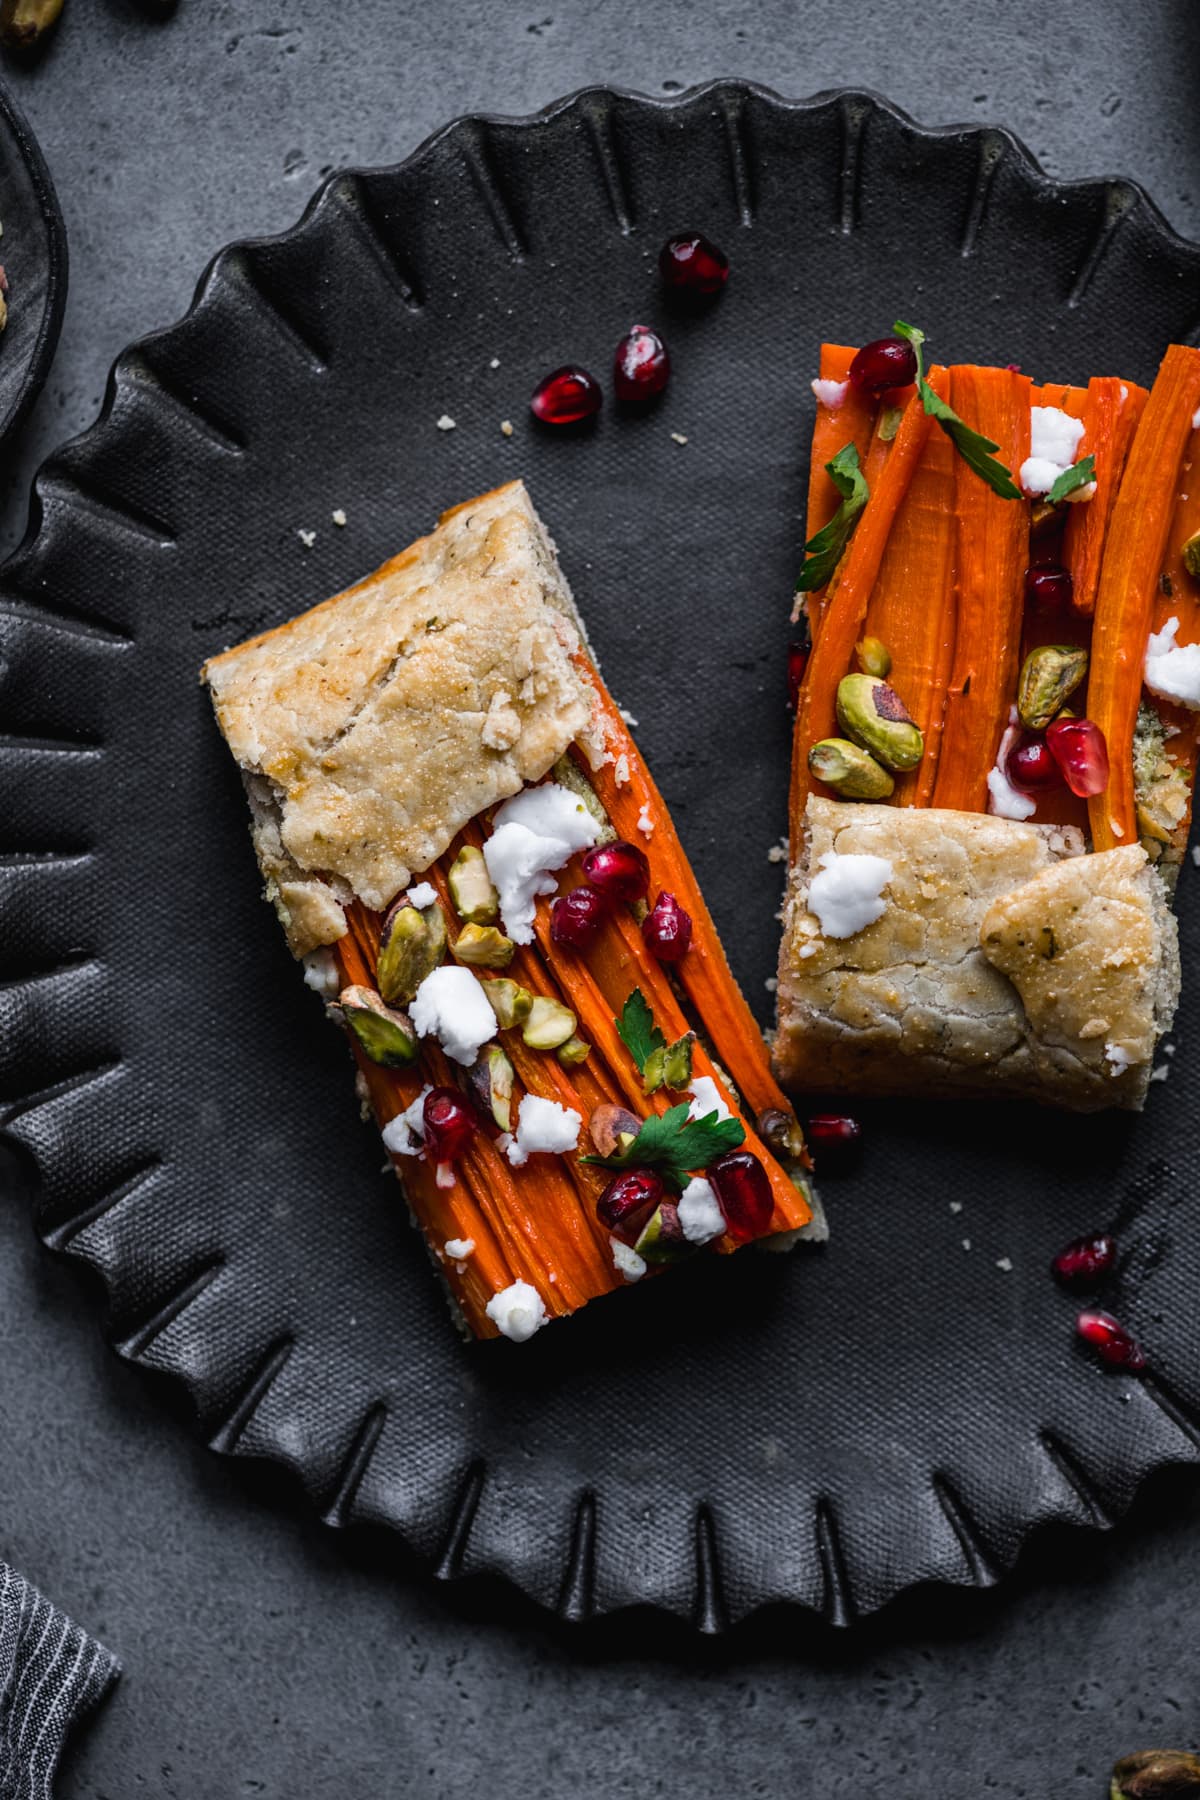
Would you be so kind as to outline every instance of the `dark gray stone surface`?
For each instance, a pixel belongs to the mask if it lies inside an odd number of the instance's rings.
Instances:
[[[346,1543],[312,1524],[276,1477],[216,1460],[194,1442],[176,1406],[103,1349],[94,1292],[34,1245],[19,1180],[0,1164],[0,1421],[0,1551],[123,1655],[127,1675],[61,1782],[65,1796],[443,1796],[480,1786],[537,1800],[558,1792],[818,1795],[827,1800],[919,1800],[946,1795],[1101,1800],[1113,1755],[1151,1741],[1196,1739],[1200,1649],[1191,1611],[1200,1478],[1163,1478],[1116,1536],[1058,1538],[1035,1547],[1015,1581],[993,1596],[916,1596],[863,1633],[835,1638],[802,1616],[768,1617],[711,1646],[668,1627],[618,1620],[584,1633],[559,1629],[503,1590],[436,1588],[384,1543]],[[58,361],[28,429],[2,472],[0,547],[21,534],[30,475],[46,451],[95,417],[111,357],[131,338],[179,314],[205,261],[229,238],[288,225],[326,167],[397,159],[445,119],[467,109],[526,112],[585,82],[610,81],[658,93],[720,74],[746,75],[797,95],[847,83],[880,89],[926,124],[971,119],[1009,124],[1055,175],[1126,174],[1142,182],[1180,232],[1200,233],[1200,9],[1195,0],[1082,0],[1073,7],[934,0],[919,13],[897,1],[645,0],[637,7],[390,0],[185,1],[170,24],[146,25],[129,0],[70,0],[61,36],[37,68],[10,76],[51,161],[71,236],[72,292]]]

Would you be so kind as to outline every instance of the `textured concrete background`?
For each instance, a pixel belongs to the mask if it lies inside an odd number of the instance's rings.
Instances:
[[[64,1796],[277,1796],[281,1799],[457,1795],[475,1786],[536,1800],[561,1793],[820,1796],[822,1800],[1101,1799],[1113,1755],[1150,1742],[1199,1739],[1200,1645],[1193,1621],[1200,1479],[1182,1475],[1157,1482],[1117,1536],[1058,1538],[1035,1547],[1015,1581],[993,1597],[915,1596],[867,1631],[837,1640],[800,1616],[764,1619],[713,1647],[652,1623],[616,1621],[582,1634],[557,1629],[505,1591],[437,1589],[383,1545],[346,1545],[298,1514],[276,1478],[219,1462],[195,1445],[169,1400],[103,1350],[94,1293],[32,1243],[20,1181],[0,1165],[0,1550],[123,1655],[128,1672],[61,1782]],[[1009,125],[1057,176],[1124,174],[1143,183],[1179,232],[1200,235],[1199,0],[929,1],[919,12],[897,0],[641,0],[633,5],[385,0],[185,0],[169,25],[144,24],[129,0],[70,0],[59,40],[36,69],[9,76],[45,147],[68,221],[73,275],[63,340],[46,392],[1,475],[0,548],[21,535],[31,472],[49,449],[95,417],[111,358],[131,338],[178,315],[207,259],[229,238],[286,227],[329,166],[395,160],[450,116],[472,108],[520,114],[588,82],[610,81],[660,94],[718,75],[746,75],[797,95],[847,83],[881,90],[925,123],[977,120]]]

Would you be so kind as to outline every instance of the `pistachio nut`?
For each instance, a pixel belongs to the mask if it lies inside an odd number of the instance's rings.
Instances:
[[[494,923],[499,915],[499,896],[489,876],[482,850],[473,846],[465,846],[458,853],[447,876],[447,881],[455,908],[460,918],[472,924],[485,925]]]
[[[1200,530],[1186,540],[1181,547],[1181,558],[1188,573],[1196,580],[1200,582]]]
[[[337,1009],[345,1026],[365,1055],[373,1062],[388,1067],[403,1067],[415,1061],[418,1051],[417,1037],[411,1021],[404,1012],[389,1007],[374,989],[361,985],[351,985],[340,992]]]
[[[381,994],[388,1003],[411,1000],[422,982],[444,959],[447,941],[446,925],[440,904],[436,903],[419,910],[403,898],[386,915],[382,926],[377,965],[377,980]]]
[[[528,1018],[533,1004],[533,994],[512,979],[504,978],[483,983],[483,990],[496,1016],[499,1027],[504,1030],[515,1028],[524,1024]]]
[[[510,964],[515,953],[515,943],[492,925],[483,926],[473,923],[465,926],[451,947],[451,953],[456,961],[470,966],[492,968],[505,968]]]
[[[759,1115],[757,1122],[758,1134],[777,1156],[785,1160],[790,1159],[807,1161],[807,1152],[803,1130],[794,1114],[778,1109],[768,1109]]]
[[[572,1035],[566,1042],[558,1046],[556,1053],[558,1061],[565,1067],[579,1066],[586,1061],[591,1052],[592,1045],[576,1035]]]
[[[879,417],[877,428],[877,434],[881,442],[891,442],[895,437],[903,417],[904,407],[897,405],[882,408]]]
[[[1111,1800],[1200,1800],[1200,1755],[1180,1750],[1146,1750],[1123,1758],[1114,1765],[1111,1788]]]
[[[467,1083],[472,1098],[485,1117],[490,1117],[501,1131],[511,1130],[511,1103],[514,1081],[513,1065],[500,1045],[492,1044],[485,1047],[467,1073]]]
[[[923,736],[898,695],[886,682],[867,674],[852,674],[842,678],[837,691],[837,717],[846,735],[891,770],[914,769],[921,760],[924,749]]]
[[[577,1023],[576,1014],[556,1000],[542,995],[533,999],[529,1013],[522,1030],[523,1041],[533,1049],[552,1050],[564,1044],[574,1035]]]
[[[589,1118],[589,1134],[596,1151],[601,1157],[609,1157],[617,1154],[633,1142],[641,1128],[641,1121],[627,1109],[607,1102],[595,1108]]]
[[[4,0],[0,7],[0,40],[8,49],[31,50],[46,32],[56,23],[63,7],[64,0]]]
[[[856,646],[856,654],[860,669],[867,675],[886,680],[892,669],[892,657],[886,645],[878,638],[866,636]]]
[[[673,1261],[689,1253],[693,1249],[684,1234],[675,1202],[664,1200],[651,1215],[642,1230],[634,1246],[637,1254],[650,1264],[661,1264]]]
[[[817,778],[833,788],[843,799],[882,800],[894,792],[894,781],[885,769],[862,747],[845,739],[824,739],[809,749],[808,769]]]
[[[1068,699],[1081,684],[1087,673],[1089,658],[1087,648],[1066,645],[1043,645],[1032,649],[1025,659],[1018,683],[1018,711],[1021,722],[1030,730],[1042,730],[1054,720]]]
[[[657,1047],[647,1058],[643,1068],[643,1091],[648,1095],[664,1086],[677,1091],[687,1088],[692,1080],[692,1051],[696,1033],[687,1032],[672,1044]]]
[[[617,834],[605,809],[587,777],[569,754],[563,754],[553,766],[553,779],[560,785],[566,787],[580,798],[586,810],[601,828],[597,843],[615,842]]]

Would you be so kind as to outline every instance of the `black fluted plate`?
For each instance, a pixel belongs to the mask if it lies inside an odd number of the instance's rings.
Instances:
[[[1114,371],[1146,382],[1167,342],[1194,331],[1200,311],[1200,252],[1173,237],[1144,195],[1124,183],[1052,184],[1003,132],[919,129],[880,101],[851,93],[795,103],[727,83],[667,103],[592,90],[527,121],[460,120],[398,168],[333,177],[294,231],[220,255],[187,318],[119,359],[101,421],[39,475],[39,525],[2,580],[4,744],[2,1077],[11,1133],[40,1169],[39,1233],[103,1276],[120,1353],[183,1380],[214,1446],[289,1464],[328,1519],[393,1525],[444,1574],[493,1569],[572,1616],[646,1601],[714,1628],[764,1602],[793,1599],[844,1622],[922,1580],[988,1584],[1042,1520],[1107,1524],[1151,1467],[1198,1457],[1195,1025],[1190,984],[1171,1074],[1142,1119],[1086,1120],[947,1105],[868,1108],[862,1168],[824,1187],[836,1235],[826,1251],[712,1260],[604,1302],[526,1345],[463,1346],[353,1095],[347,1053],[300,981],[259,892],[239,782],[196,679],[201,658],[330,594],[421,533],[444,506],[522,472],[554,532],[609,679],[633,714],[746,988],[767,1020],[782,871],[766,854],[784,829],[788,744],[782,665],[801,539],[813,376],[820,339],[865,340],[902,314],[922,324],[938,356],[1018,363],[1050,380]],[[670,394],[649,418],[604,417],[590,436],[538,436],[525,405],[537,376],[570,357],[606,374],[614,343],[633,320],[661,323],[676,358]],[[1102,1371],[1074,1349],[1071,1306],[1049,1281],[1047,1259],[1066,1235],[1118,1218],[1126,1262],[1112,1300],[1146,1341],[1155,1374],[1143,1382]],[[718,307],[698,319],[665,312],[654,265],[662,238],[695,224],[728,248],[734,275]],[[1189,967],[1200,936],[1189,868],[1181,922]]]
[[[0,443],[20,422],[45,381],[57,343],[65,303],[67,280],[67,253],[65,229],[51,179],[31,129],[5,88],[0,87],[0,259],[9,281],[7,329],[0,336]]]

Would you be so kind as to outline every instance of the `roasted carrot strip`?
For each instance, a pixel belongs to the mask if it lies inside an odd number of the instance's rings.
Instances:
[[[1029,511],[1023,501],[1003,499],[959,457],[956,461],[956,642],[932,802],[937,807],[984,812],[987,804],[987,780],[1015,697],[1024,603],[1024,576],[1028,555]],[[1030,378],[1003,369],[957,366],[951,370],[951,402],[967,424],[998,444],[998,458],[1014,471],[1030,454]]]
[[[864,461],[871,437],[876,408],[876,402],[856,388],[848,388],[844,398],[836,407],[818,401],[812,441],[807,510],[806,541],[814,536],[830,520],[840,504],[840,497],[825,467],[847,443],[853,443],[859,451],[860,461]],[[856,353],[855,347],[822,344],[819,359],[820,379],[840,384],[846,382],[850,365]]]
[[[1166,352],[1135,434],[1113,510],[1096,600],[1087,710],[1106,738],[1111,772],[1108,789],[1088,802],[1094,849],[1099,850],[1134,841],[1136,833],[1132,749],[1146,647],[1179,491],[1177,478],[1193,429],[1191,421],[1200,405],[1200,350],[1173,344]]]
[[[1068,404],[1063,408],[1082,420],[1086,428],[1076,456],[1096,455],[1096,492],[1092,499],[1068,505],[1063,541],[1063,560],[1073,577],[1075,609],[1084,616],[1093,614],[1107,535],[1126,457],[1147,400],[1146,389],[1103,376],[1090,381],[1080,409]]]
[[[1200,531],[1200,429],[1193,432],[1185,449],[1175,509],[1169,533],[1166,556],[1155,599],[1152,629],[1160,632],[1173,617],[1180,622],[1175,641],[1181,645],[1200,642],[1200,581],[1186,569],[1181,547]],[[1171,735],[1165,740],[1165,755],[1174,765],[1194,778],[1200,751],[1200,712],[1172,703],[1156,695],[1149,696]],[[1190,831],[1191,804],[1171,834],[1168,855],[1176,860],[1182,857]],[[1189,779],[1188,794],[1192,799],[1192,787]]]

